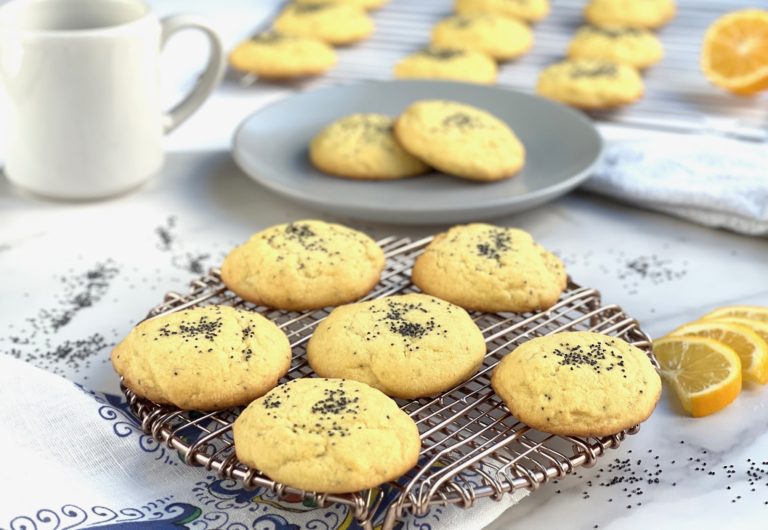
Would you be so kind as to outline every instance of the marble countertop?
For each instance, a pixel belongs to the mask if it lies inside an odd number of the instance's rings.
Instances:
[[[78,204],[50,202],[25,195],[0,179],[0,350],[99,391],[117,392],[117,380],[108,361],[109,348],[170,291],[185,292],[188,282],[219,262],[224,253],[256,230],[272,224],[308,217],[344,222],[377,236],[396,235],[417,237],[436,232],[443,227],[410,228],[361,223],[305,209],[260,188],[237,169],[227,149],[234,126],[255,108],[286,93],[285,89],[245,89],[226,83],[200,111],[168,139],[168,158],[163,172],[138,191],[109,201]],[[508,510],[487,528],[648,528],[765,528],[768,510],[768,390],[748,385],[733,406],[704,419],[687,418],[667,387],[657,410],[637,434],[599,460],[596,466],[541,489]],[[563,258],[576,282],[600,288],[605,303],[618,303],[655,337],[716,307],[731,303],[768,305],[768,245],[766,240],[710,229],[578,192],[535,210],[496,221],[500,224],[524,228]],[[219,23],[240,29],[227,33],[229,45],[249,30],[236,24],[236,14],[247,4],[238,0],[219,10],[204,2],[154,2],[159,11],[210,11]],[[609,139],[637,134],[613,129],[603,131]],[[185,83],[180,69],[176,81]]]

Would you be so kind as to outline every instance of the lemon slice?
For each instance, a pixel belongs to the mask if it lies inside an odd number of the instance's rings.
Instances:
[[[705,320],[727,318],[738,318],[768,323],[768,307],[748,306],[727,306],[715,310],[703,316],[700,320]]]
[[[707,78],[717,86],[739,94],[751,94],[768,88],[768,11],[750,9],[733,12],[722,16],[709,27],[705,35],[701,58],[701,67]]]
[[[744,379],[762,384],[768,383],[768,343],[748,327],[733,323],[714,320],[703,320],[684,325],[671,332],[669,336],[678,336],[682,335],[707,337],[718,341],[731,348],[740,357]]]
[[[675,336],[656,340],[653,345],[653,352],[660,365],[661,375],[673,388],[684,409],[694,417],[706,416],[727,407],[738,395],[742,385],[741,361],[732,348],[712,339],[693,336]]]

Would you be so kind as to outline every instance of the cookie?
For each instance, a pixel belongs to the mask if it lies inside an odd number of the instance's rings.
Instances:
[[[420,446],[419,431],[414,421],[383,393],[362,383],[337,379],[301,378],[281,385],[247,407],[234,423],[233,432],[236,455],[242,462],[262,472],[275,481],[303,490],[327,493],[347,493],[369,489],[400,477],[417,463]]]
[[[380,8],[388,2],[388,0],[320,0],[324,3],[329,3],[350,5],[368,10],[372,10]],[[302,4],[307,4],[318,3],[318,0],[294,0],[295,3]]]
[[[601,60],[569,60],[554,64],[543,70],[538,78],[537,91],[542,96],[562,102],[575,107],[586,109],[600,109],[616,107],[632,103],[641,98],[644,92],[644,84],[636,69],[630,66]]]
[[[546,17],[549,13],[550,9],[549,0],[455,0],[455,10],[458,14],[463,15],[482,13],[490,13],[530,22],[536,22]]]
[[[394,129],[396,138],[408,152],[443,172],[469,179],[481,181],[493,181],[510,177],[523,167],[525,160],[525,148],[517,137],[506,124],[484,110],[465,104],[441,100],[426,100],[417,102],[408,107],[396,121]]]
[[[289,310],[305,310],[337,305],[354,301],[368,293],[377,284],[385,263],[384,253],[379,246],[365,234],[341,225],[314,220],[306,220],[274,226],[255,234],[245,243],[233,249],[226,257],[221,269],[221,278],[228,288],[244,299],[264,306]]]
[[[483,84],[491,84],[496,82],[498,69],[495,61],[486,54],[474,51],[465,50],[434,48],[429,47],[419,51],[403,58],[394,67],[394,77],[402,79],[443,79]]]
[[[465,310],[442,300],[422,294],[398,295],[336,308],[314,331],[307,348],[308,361],[316,373],[322,377],[353,379],[368,384],[390,396],[407,399],[431,396],[450,389],[474,375],[482,364],[486,348],[482,333]]]
[[[546,309],[555,304],[568,283],[564,266],[558,258],[533,240],[530,234],[522,230],[479,223],[456,226],[436,236],[415,263],[412,274],[412,281],[423,291],[468,309],[490,312],[523,312]]]
[[[431,36],[431,46],[438,48],[474,50],[485,54],[499,61],[506,61],[519,57],[528,51],[533,43],[533,35],[531,29],[524,23],[517,20],[499,15],[478,13],[469,15],[457,15],[444,19],[433,28]]]
[[[310,143],[310,158],[314,166],[325,173],[355,179],[397,179],[422,174],[430,170],[427,165],[404,150],[396,140],[392,131],[393,119],[383,114],[368,113],[351,115],[334,122],[321,131]]]
[[[374,30],[374,23],[368,14],[361,8],[344,3],[307,3],[291,3],[279,14],[274,23],[274,28],[280,32],[305,37],[314,38],[335,45],[347,45],[367,38]]]
[[[291,358],[291,348],[285,334],[274,324],[259,314],[226,306],[205,306],[167,314],[141,322],[112,351],[111,360],[116,371],[122,376],[124,385],[139,395],[156,403],[174,405],[180,408],[205,411],[222,409],[246,404],[270,390],[289,369]]]
[[[660,40],[651,32],[642,28],[586,26],[579,29],[569,45],[568,56],[572,59],[603,60],[627,65],[642,69],[656,64],[663,58],[664,52]]]
[[[662,26],[674,17],[676,10],[675,0],[591,0],[584,10],[584,16],[592,25],[601,26],[618,26],[654,29]]]
[[[271,31],[256,35],[250,39],[241,43],[233,50],[229,56],[230,65],[237,70],[254,74],[262,78],[271,79],[285,79],[323,74],[336,64],[337,58],[335,50],[327,44],[317,39],[287,35]]]
[[[504,357],[494,370],[492,377],[492,387],[517,419],[540,431],[565,436],[601,437],[615,434],[639,424],[650,416],[661,394],[661,380],[648,357],[643,351],[618,338],[590,332],[566,332],[529,340]]]

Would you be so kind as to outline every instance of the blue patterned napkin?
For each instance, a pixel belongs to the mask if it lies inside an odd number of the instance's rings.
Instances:
[[[219,529],[298,530],[302,528],[325,530],[359,528],[346,507],[338,505],[320,509],[305,505],[298,499],[278,500],[272,492],[265,489],[246,491],[236,481],[220,479],[204,469],[185,465],[176,453],[143,433],[128,409],[124,397],[89,391],[65,379],[5,355],[0,355],[0,422],[2,426],[0,480],[3,490],[0,506],[0,530],[53,530],[95,528],[138,530]],[[423,516],[409,518],[395,527],[402,529],[480,529],[528,494],[524,491],[505,496],[501,501],[481,500],[470,510],[436,506]],[[378,529],[384,514],[381,509],[376,521]]]

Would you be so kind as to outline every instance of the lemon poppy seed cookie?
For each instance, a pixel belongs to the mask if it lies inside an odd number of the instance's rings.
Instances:
[[[484,84],[490,84],[495,83],[497,77],[498,69],[495,61],[487,55],[476,51],[430,47],[419,51],[404,58],[395,65],[394,74],[396,78],[407,79],[444,79]]]
[[[585,59],[604,60],[627,65],[642,69],[654,65],[662,59],[664,54],[661,42],[656,35],[649,31],[641,28],[585,26],[579,29],[569,46],[568,55],[570,59]]]
[[[279,14],[274,23],[274,27],[278,32],[317,39],[333,45],[347,45],[365,39],[374,31],[374,23],[368,14],[361,8],[351,5],[338,3],[311,2],[313,3],[291,3]]]
[[[320,0],[324,3],[333,3],[350,5],[368,10],[378,9],[387,3],[390,0]],[[318,0],[294,0],[295,3],[302,4],[307,4],[318,3]]]
[[[383,252],[374,241],[364,234],[341,225],[314,220],[304,220],[272,227],[253,235],[247,242],[231,251],[225,259],[221,269],[221,278],[228,288],[246,300],[259,304],[280,309],[295,310],[315,309],[354,301],[368,293],[378,281],[385,263]]]
[[[491,312],[523,312],[550,308],[556,302],[567,284],[567,278],[563,264],[558,258],[533,240],[530,234],[522,230],[479,223],[456,226],[436,236],[415,263],[412,274],[412,281],[423,291],[468,309]]]
[[[549,14],[550,8],[549,0],[455,0],[455,11],[461,15],[483,13],[490,13],[531,22],[536,22],[544,18]]]
[[[408,399],[430,396],[448,390],[475,374],[483,361],[486,348],[482,333],[465,310],[448,302],[422,294],[408,294],[338,307],[317,327],[310,340],[307,349],[308,361],[316,373],[323,377],[353,379],[367,384],[391,396]]]
[[[347,493],[368,489],[398,478],[417,463],[420,447],[419,431],[414,421],[383,393],[360,382],[337,379],[301,378],[281,385],[247,407],[234,423],[233,431],[235,450],[240,461],[266,474],[271,479],[299,489],[327,493]]]
[[[336,53],[332,47],[317,39],[283,34],[271,31],[256,35],[250,39],[239,44],[230,54],[229,61],[232,67],[242,72],[251,73],[263,78],[272,79],[284,79],[322,74],[332,67],[336,63],[337,57]]]
[[[639,424],[651,415],[661,395],[661,380],[648,357],[643,351],[618,338],[589,332],[567,332],[529,340],[504,357],[494,371],[492,377],[492,386],[516,418],[534,428],[544,432],[566,436],[608,436]]]
[[[174,405],[182,409],[215,410],[246,404],[273,388],[289,368],[291,357],[289,341],[277,326],[259,314],[223,306],[205,306],[164,315],[140,323],[114,348],[111,357],[114,368],[122,376],[125,385],[139,395],[157,403]]]
[[[616,107],[632,103],[641,98],[644,92],[644,84],[636,69],[630,66],[601,60],[589,60],[583,59],[563,61],[547,67],[540,75],[537,85],[537,92],[542,96],[584,109],[600,109]]]
[[[321,131],[310,143],[310,158],[314,166],[327,173],[339,176],[356,179],[397,179],[425,173],[431,168],[404,150],[396,140],[392,131],[393,119],[383,114],[367,113],[348,116],[334,122]]]
[[[674,17],[676,10],[675,0],[591,0],[584,10],[584,16],[592,24],[598,26],[618,26],[654,29],[662,26]]]
[[[499,15],[481,13],[469,15],[457,15],[444,19],[433,28],[431,36],[431,45],[437,48],[458,49],[472,50],[484,53],[493,58],[500,61],[506,61],[519,57],[528,51],[533,43],[533,34],[530,28],[524,23],[517,20]]]
[[[473,180],[492,181],[510,177],[523,167],[525,159],[525,148],[517,137],[506,124],[486,111],[461,103],[439,100],[418,101],[408,107],[396,121],[394,131],[398,140],[405,149],[431,166],[450,174]]]

